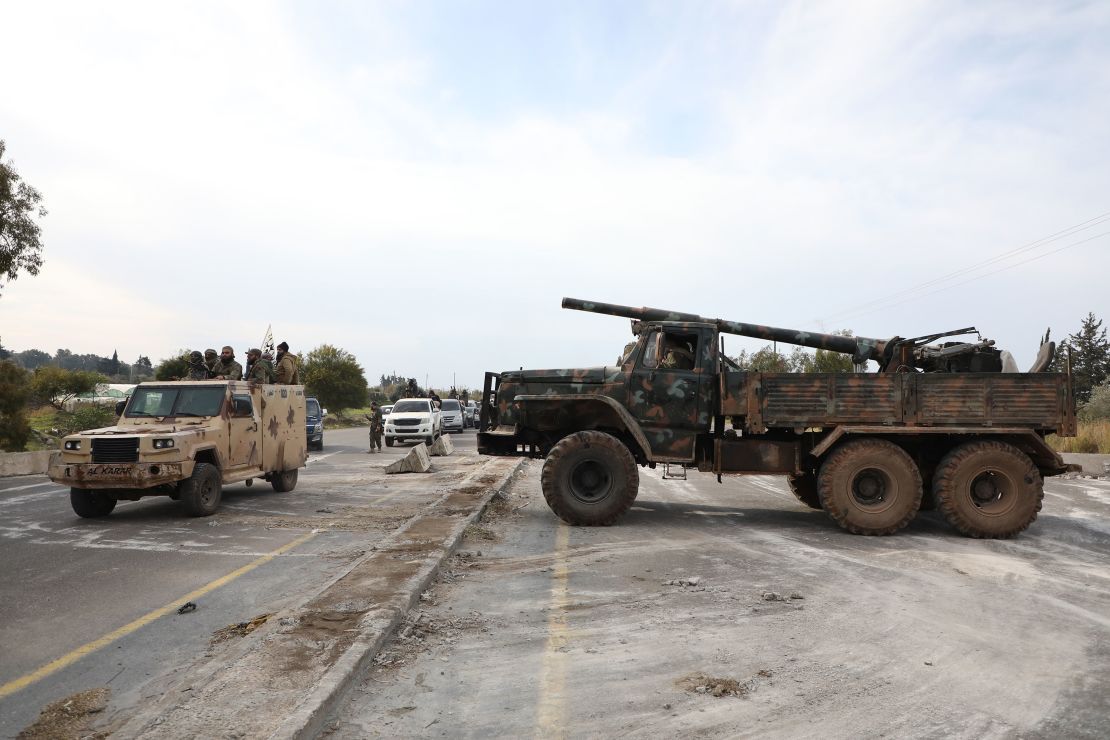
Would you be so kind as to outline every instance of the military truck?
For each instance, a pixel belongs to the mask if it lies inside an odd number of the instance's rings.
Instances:
[[[244,381],[197,381],[193,382],[149,382],[138,385],[122,409],[117,426],[75,433],[64,438],[61,451],[52,458],[47,475],[55,482],[69,485],[72,509],[81,517],[94,518],[110,515],[119,500],[137,500],[145,496],[166,495],[181,502],[186,514],[205,517],[218,510],[223,485],[244,481],[249,487],[255,478],[268,481],[276,492],[292,491],[307,460],[305,426],[306,410],[304,386],[255,384]]]
[[[1055,350],[1047,335],[1030,372],[1002,372],[1012,361],[989,340],[935,342],[976,332],[974,327],[909,339],[848,337],[746,324],[651,308],[639,308],[565,298],[562,307],[631,318],[635,342],[612,367],[486,373],[477,442],[480,454],[546,457],[541,479],[545,500],[557,516],[573,525],[609,525],[630,508],[638,491],[638,466],[676,468],[676,476],[691,468],[717,475],[782,474],[801,503],[826,512],[845,530],[862,535],[888,535],[905,527],[922,508],[938,507],[952,526],[971,537],[1006,538],[1023,531],[1035,520],[1043,499],[1043,478],[1069,469],[1046,441],[1046,435],[1075,436],[1076,422],[1071,373],[1048,372]],[[875,361],[879,372],[801,374],[744,371],[721,351],[723,332],[851,354],[858,369]]]

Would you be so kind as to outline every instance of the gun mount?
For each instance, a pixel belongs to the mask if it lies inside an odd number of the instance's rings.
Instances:
[[[626,317],[641,322],[675,322],[709,324],[721,332],[825,350],[851,355],[855,363],[861,365],[869,360],[877,362],[882,373],[915,370],[926,372],[1002,372],[1002,352],[994,347],[994,341],[980,338],[975,342],[947,342],[940,345],[932,344],[939,339],[978,333],[974,326],[912,338],[893,337],[885,340],[865,337],[852,337],[708,318],[694,314],[647,307],[635,307],[569,298],[563,298],[562,308]]]

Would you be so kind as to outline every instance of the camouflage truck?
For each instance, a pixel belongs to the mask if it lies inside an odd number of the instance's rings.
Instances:
[[[304,386],[255,384],[244,381],[197,381],[193,382],[151,382],[139,384],[121,410],[117,426],[75,433],[64,438],[60,452],[53,457],[47,474],[52,481],[70,486],[71,507],[80,517],[93,518],[110,515],[118,500],[137,500],[145,496],[166,495],[179,501],[190,516],[208,516],[218,509],[223,485],[244,481],[249,486],[257,477],[269,482],[276,492],[292,491],[307,460],[305,428],[306,408]]]
[[[732,322],[669,311],[566,299],[562,307],[632,318],[635,340],[615,366],[584,369],[523,370],[486,374],[477,441],[480,454],[546,458],[541,479],[546,502],[561,519],[573,525],[609,525],[633,504],[638,488],[638,466],[688,469],[717,474],[782,474],[801,503],[826,512],[844,529],[860,535],[889,535],[906,526],[921,508],[937,507],[957,530],[972,537],[1005,538],[1027,529],[1041,508],[1044,478],[1069,469],[1046,442],[1045,435],[1075,436],[1076,423],[1071,374],[1048,372],[1055,350],[1047,335],[1030,372],[1003,372],[1013,361],[990,340],[934,342],[974,332],[974,327],[922,337],[881,339],[837,336]],[[878,362],[879,372],[801,374],[744,371],[722,352],[721,333],[730,333],[851,354],[859,370],[869,361]]]

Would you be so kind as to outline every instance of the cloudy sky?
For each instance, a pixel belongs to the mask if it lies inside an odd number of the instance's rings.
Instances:
[[[5,346],[164,358],[179,348],[258,345],[268,324],[298,352],[328,342],[355,353],[372,381],[385,372],[477,386],[483,370],[611,363],[629,335],[627,321],[560,310],[561,296],[670,308],[730,319],[880,337],[916,335],[974,324],[1027,365],[1046,326],[1066,335],[1089,310],[1110,319],[1110,4],[1103,2],[632,2],[28,3],[0,2],[6,62],[0,97],[0,133],[19,172],[45,196],[44,269],[5,286],[0,300],[0,336]]]

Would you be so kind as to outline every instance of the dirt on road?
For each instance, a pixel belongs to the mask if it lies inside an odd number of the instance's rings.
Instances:
[[[1110,727],[1110,482],[1091,480],[1049,480],[1043,514],[1029,531],[1007,542],[958,537],[936,513],[923,513],[900,535],[881,538],[851,536],[796,502],[782,480],[769,477],[661,481],[657,472],[642,470],[640,495],[630,514],[613,528],[567,528],[543,504],[538,481],[540,463],[531,463],[502,502],[427,594],[328,727],[330,737],[636,736],[729,737],[1106,737]]]

